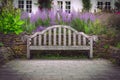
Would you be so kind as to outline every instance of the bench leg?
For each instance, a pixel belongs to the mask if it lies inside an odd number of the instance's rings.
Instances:
[[[30,51],[31,50],[27,49],[27,59],[30,59]]]
[[[93,57],[93,39],[91,37],[90,42],[90,53],[89,58],[92,59]]]
[[[93,57],[93,50],[91,48],[89,58],[92,59]]]

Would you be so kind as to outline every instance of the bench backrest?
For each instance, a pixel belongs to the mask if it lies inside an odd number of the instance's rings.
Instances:
[[[44,30],[40,32],[37,32],[30,36],[29,39],[29,45],[34,46],[82,46],[80,45],[86,46],[90,46],[90,38],[91,40],[90,36],[87,35],[82,32],[79,32],[69,26],[60,25],[57,25],[49,27]]]

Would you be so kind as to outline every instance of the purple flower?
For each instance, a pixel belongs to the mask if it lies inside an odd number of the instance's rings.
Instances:
[[[30,21],[31,23],[35,23],[38,19],[38,17],[33,13],[31,13]]]
[[[64,22],[68,22],[66,23],[71,22],[71,15],[68,13],[64,12],[60,12],[58,17],[59,17],[61,18],[57,20],[60,21],[62,20]]]
[[[78,18],[79,17],[79,13],[75,11],[72,11],[71,14],[71,18],[72,20]]]
[[[42,20],[46,20],[48,18],[47,13],[47,11],[45,10],[41,10],[43,11],[39,11],[39,18]]]
[[[94,14],[90,13],[84,13],[82,14],[78,17],[86,22],[89,20],[93,22],[96,20],[96,16]]]
[[[41,26],[40,26],[34,31],[37,32],[41,31],[45,29],[45,27]]]
[[[22,11],[21,16],[22,21],[24,19],[28,19],[29,18],[29,14],[27,12],[23,12]]]
[[[48,16],[50,20],[50,24],[53,25],[57,24],[56,23],[56,16],[57,14],[52,10],[48,12]]]
[[[39,16],[41,12],[42,11],[38,9],[36,13],[35,14],[36,17],[39,18]]]
[[[60,15],[63,22],[66,22],[67,21],[67,17],[69,15],[65,12],[62,12]]]

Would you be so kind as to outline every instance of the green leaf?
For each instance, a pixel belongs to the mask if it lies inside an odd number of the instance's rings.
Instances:
[[[24,23],[24,21],[19,21],[18,20],[17,25],[23,25]]]

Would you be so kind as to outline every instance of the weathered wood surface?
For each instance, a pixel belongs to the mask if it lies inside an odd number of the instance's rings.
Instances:
[[[27,58],[30,58],[30,50],[89,50],[90,52],[90,53],[89,57],[92,58],[93,56],[93,41],[92,37],[87,35],[82,32],[79,32],[69,26],[60,25],[57,25],[49,27],[44,30],[40,32],[36,32],[36,33],[28,37],[27,44]]]

